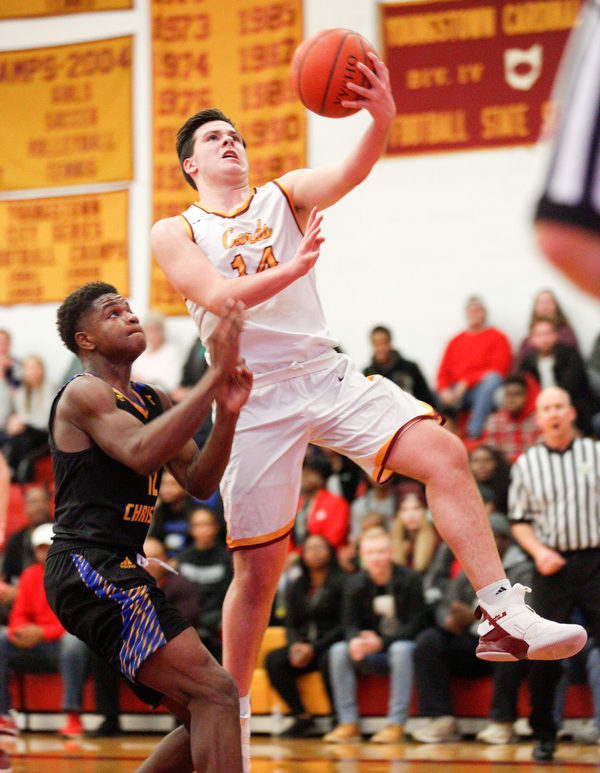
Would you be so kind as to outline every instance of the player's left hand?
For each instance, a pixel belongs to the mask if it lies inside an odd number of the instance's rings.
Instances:
[[[361,87],[351,82],[346,83],[348,89],[355,92],[358,98],[354,100],[342,100],[341,105],[348,108],[366,109],[376,122],[391,124],[396,112],[396,108],[392,93],[389,72],[385,64],[374,54],[369,51],[368,56],[371,60],[375,68],[375,72],[361,62],[357,62],[357,67],[369,82],[370,88]]]
[[[233,374],[223,385],[217,398],[217,404],[230,413],[238,414],[248,398],[252,387],[253,377],[244,360],[240,359]]]

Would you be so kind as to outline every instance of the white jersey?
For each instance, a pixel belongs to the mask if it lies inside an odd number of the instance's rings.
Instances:
[[[182,216],[190,226],[192,238],[220,274],[227,279],[260,272],[292,259],[303,235],[296,217],[293,203],[288,193],[279,182],[275,181],[253,191],[247,201],[231,214],[209,211],[194,203]],[[240,341],[240,353],[254,374],[277,370],[313,359],[331,350],[339,343],[328,328],[317,291],[314,268],[272,298],[247,310],[246,319]],[[197,325],[203,345],[216,325],[217,317],[194,302],[187,300],[185,305]]]

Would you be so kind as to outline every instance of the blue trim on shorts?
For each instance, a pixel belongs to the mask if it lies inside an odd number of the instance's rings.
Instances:
[[[125,590],[117,587],[105,579],[79,554],[72,554],[72,559],[83,582],[99,598],[109,598],[119,603],[122,607],[123,627],[121,635],[123,642],[119,656],[121,671],[130,681],[135,681],[137,671],[143,662],[155,651],[167,643],[146,586],[140,586]]]

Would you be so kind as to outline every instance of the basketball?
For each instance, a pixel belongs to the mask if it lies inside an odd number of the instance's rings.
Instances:
[[[358,111],[341,106],[342,100],[350,100],[361,99],[345,85],[352,82],[365,88],[369,88],[369,82],[356,66],[360,61],[374,71],[373,63],[367,56],[368,52],[376,53],[372,45],[361,35],[348,29],[336,28],[321,31],[301,43],[294,53],[291,64],[291,82],[294,91],[305,107],[317,114],[332,118],[345,117]]]

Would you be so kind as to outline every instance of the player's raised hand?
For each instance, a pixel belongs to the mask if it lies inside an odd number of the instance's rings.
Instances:
[[[253,376],[242,358],[240,359],[233,373],[224,383],[217,398],[217,404],[230,413],[237,415],[249,397],[252,386]]]
[[[224,305],[221,317],[208,340],[208,348],[212,368],[220,372],[226,380],[233,374],[237,366],[239,357],[239,335],[243,326],[243,318],[244,306],[240,301],[236,302],[228,298]]]
[[[340,103],[346,108],[365,108],[371,115],[376,122],[391,123],[396,113],[396,108],[392,94],[389,72],[385,64],[372,52],[368,52],[368,56],[371,60],[375,68],[375,72],[361,62],[357,62],[356,66],[369,82],[370,88],[362,87],[351,82],[346,83],[348,89],[356,93],[359,98],[355,100],[344,100]]]
[[[323,217],[315,206],[311,211],[308,219],[304,236],[300,243],[292,261],[295,262],[298,268],[298,276],[304,276],[314,266],[320,254],[320,248],[325,239],[321,234],[320,228],[322,223]]]

